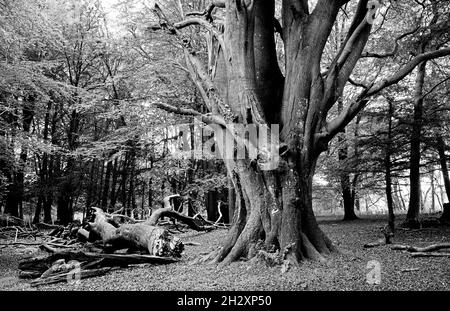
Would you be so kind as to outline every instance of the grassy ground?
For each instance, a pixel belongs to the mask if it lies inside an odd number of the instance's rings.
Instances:
[[[450,290],[450,259],[442,257],[426,258],[413,258],[407,253],[391,250],[389,246],[382,246],[370,249],[364,249],[363,244],[375,241],[381,237],[379,228],[385,224],[385,217],[371,217],[366,219],[348,222],[327,218],[318,218],[322,228],[341,250],[343,254],[334,254],[326,263],[312,262],[305,262],[298,268],[292,268],[283,274],[280,267],[268,267],[263,263],[236,262],[222,269],[217,269],[214,265],[192,264],[193,259],[200,253],[205,253],[217,247],[225,234],[226,230],[218,230],[208,233],[187,232],[181,235],[183,240],[199,242],[200,246],[187,246],[181,262],[174,264],[158,266],[139,266],[113,271],[104,276],[84,280],[77,286],[62,283],[35,288],[31,288],[27,282],[17,278],[18,272],[17,267],[19,260],[34,251],[28,247],[8,247],[0,249],[0,290],[43,290],[47,291],[64,290],[243,290],[417,290]],[[422,246],[440,242],[450,242],[450,227],[441,227],[413,231],[397,230],[394,243]],[[381,281],[379,285],[368,285],[366,276],[370,269],[366,265],[373,260],[379,261],[381,269]],[[402,272],[403,269],[417,268],[419,271]]]

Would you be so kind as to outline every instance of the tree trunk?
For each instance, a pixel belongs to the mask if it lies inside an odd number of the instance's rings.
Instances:
[[[410,161],[410,200],[406,219],[404,225],[408,227],[415,228],[420,226],[419,218],[421,202],[420,170],[420,147],[421,135],[423,102],[422,93],[425,76],[426,62],[422,62],[418,67],[415,85],[414,102],[414,117],[411,136]]]
[[[392,119],[393,111],[392,100],[388,99],[389,103],[389,107],[388,116],[389,119],[388,124],[388,134],[385,153],[385,170],[386,198],[388,210],[388,226],[393,234],[395,230],[395,219],[393,202],[392,191],[391,168],[391,157],[392,149],[391,151],[392,137]]]
[[[118,160],[117,157],[114,161],[114,165],[112,171],[112,179],[110,195],[110,203],[108,207],[109,208],[113,209],[114,208],[116,203],[118,190],[116,192],[116,188],[118,173]]]
[[[102,160],[99,160],[99,176],[97,179],[97,189],[95,197],[95,202],[96,206],[101,206],[102,200],[102,192],[104,188],[105,170],[105,163],[104,159],[100,159]]]
[[[93,185],[95,177],[94,178],[95,168],[95,164],[96,160],[93,159],[91,162],[91,167],[89,177],[89,181],[87,185],[86,198],[86,209],[90,209],[90,208],[92,205],[92,201],[94,192],[93,189]]]
[[[41,194],[41,195],[38,196],[38,201],[36,205],[35,212],[33,219],[33,224],[36,224],[40,222],[40,215],[42,211],[42,208],[45,196]]]
[[[60,187],[57,202],[57,219],[60,224],[66,225],[73,220],[73,211],[71,208],[71,202],[73,198],[74,188],[73,184],[75,181],[74,173],[75,169],[74,159],[69,157],[68,161],[64,176],[64,179]]]
[[[126,152],[124,161],[123,162],[121,176],[121,182],[120,186],[121,188],[121,192],[120,190],[121,195],[120,199],[123,206],[125,210],[127,206],[127,186],[126,188],[128,175],[127,173],[129,160],[129,152]]]
[[[206,193],[205,204],[207,212],[207,220],[212,221],[216,221],[218,216],[217,209],[217,191],[215,188],[214,190],[210,190]]]
[[[240,160],[236,163],[236,170],[233,178],[236,189],[237,204],[229,234],[221,249],[216,255],[214,260],[223,264],[227,264],[241,257],[252,257],[255,253],[255,247],[260,240],[266,249],[280,248],[285,254],[287,259],[296,264],[303,259],[324,260],[324,256],[328,255],[335,250],[331,242],[320,229],[316,221],[312,208],[312,174],[300,174],[295,168],[280,172],[255,170],[246,160]]]
[[[444,141],[442,137],[440,136],[438,137],[437,146],[439,155],[439,159],[443,177],[444,181],[445,193],[446,191],[447,196],[447,200],[450,201],[450,180],[447,163],[447,158],[445,152],[446,146]]]
[[[236,208],[235,209],[236,203],[236,198],[235,189],[233,188],[233,184],[231,178],[229,178],[228,181],[228,218],[230,222],[233,218],[234,213]]]
[[[338,155],[340,171],[340,181],[343,201],[344,211],[344,216],[343,220],[353,220],[358,219],[354,211],[354,197],[352,194],[352,189],[350,179],[350,175],[348,171],[348,163],[346,163],[348,156],[348,148],[346,134],[345,130],[338,135],[338,142],[339,146]],[[343,104],[342,100],[338,100],[338,113],[341,113],[343,108]]]
[[[436,194],[434,180],[434,171],[431,171],[430,174],[430,182],[431,200],[431,211],[434,212],[435,212],[435,196]]]
[[[152,210],[153,202],[153,180],[150,176],[148,184],[149,191],[148,189],[148,207],[150,211]]]

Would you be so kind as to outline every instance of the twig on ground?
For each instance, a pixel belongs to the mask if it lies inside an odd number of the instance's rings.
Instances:
[[[419,271],[421,269],[417,268],[406,268],[401,270],[402,273],[407,272]]]

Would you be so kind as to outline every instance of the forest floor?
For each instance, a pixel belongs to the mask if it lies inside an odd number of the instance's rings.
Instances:
[[[333,254],[326,263],[314,262],[306,262],[297,268],[292,268],[283,274],[280,266],[268,267],[262,262],[237,262],[218,270],[215,265],[191,264],[198,254],[208,252],[218,247],[227,230],[217,230],[207,233],[189,231],[179,235],[183,240],[200,243],[199,246],[187,245],[181,261],[173,264],[136,266],[113,271],[103,276],[82,280],[80,285],[71,285],[64,283],[36,287],[30,287],[27,281],[18,279],[18,261],[32,252],[28,246],[0,246],[0,290],[41,290],[45,291],[66,290],[81,290],[85,291],[100,290],[256,290],[398,290],[450,290],[450,259],[443,257],[412,258],[409,253],[391,250],[389,245],[366,249],[362,248],[364,244],[378,240],[381,236],[380,228],[386,224],[385,216],[367,216],[362,219],[345,223],[338,218],[318,217],[321,227],[340,249],[342,254]],[[393,243],[421,246],[450,241],[450,227],[425,228],[418,230],[397,230]],[[374,260],[379,261],[381,269],[381,282],[377,285],[368,285],[366,276],[370,269],[368,262]],[[401,223],[403,216],[398,216],[397,224]],[[414,271],[403,271],[411,268]]]

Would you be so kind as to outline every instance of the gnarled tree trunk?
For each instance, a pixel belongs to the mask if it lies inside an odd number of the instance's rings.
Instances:
[[[215,148],[224,161],[236,195],[236,203],[232,226],[220,250],[211,256],[215,262],[226,264],[241,257],[254,255],[259,239],[267,249],[279,248],[291,263],[296,264],[303,259],[322,259],[336,249],[323,233],[316,222],[312,207],[312,181],[318,156],[326,149],[331,139],[341,132],[367,103],[369,97],[404,78],[421,61],[450,54],[450,49],[420,54],[392,76],[367,86],[332,120],[327,120],[328,113],[342,95],[345,86],[366,44],[372,27],[374,8],[367,0],[360,0],[352,22],[342,46],[325,73],[321,71],[322,55],[339,11],[348,1],[318,0],[314,8],[310,8],[309,1],[285,0],[282,4],[282,26],[275,19],[275,0],[214,0],[204,12],[196,12],[184,17],[182,22],[174,23],[168,19],[161,8],[156,4],[154,11],[160,22],[147,28],[152,31],[165,30],[179,38],[183,45],[187,68],[191,78],[201,95],[209,114],[191,109],[156,103],[156,107],[178,114],[198,117],[205,123],[214,125],[216,143]],[[208,41],[208,46],[214,48],[219,57],[217,65],[204,67],[194,48],[181,30],[192,25],[201,26],[213,40],[214,44]],[[282,130],[268,133],[269,148],[274,147],[275,152],[266,152],[250,134],[248,140],[236,135],[232,125],[256,125],[258,136],[275,124]],[[258,144],[256,157],[236,158],[233,148],[227,149],[223,137],[231,137],[233,142],[245,145],[247,151]],[[278,64],[274,33],[276,28],[281,34],[285,53],[285,77],[281,72]],[[215,8],[225,8],[223,28],[212,22]]]

